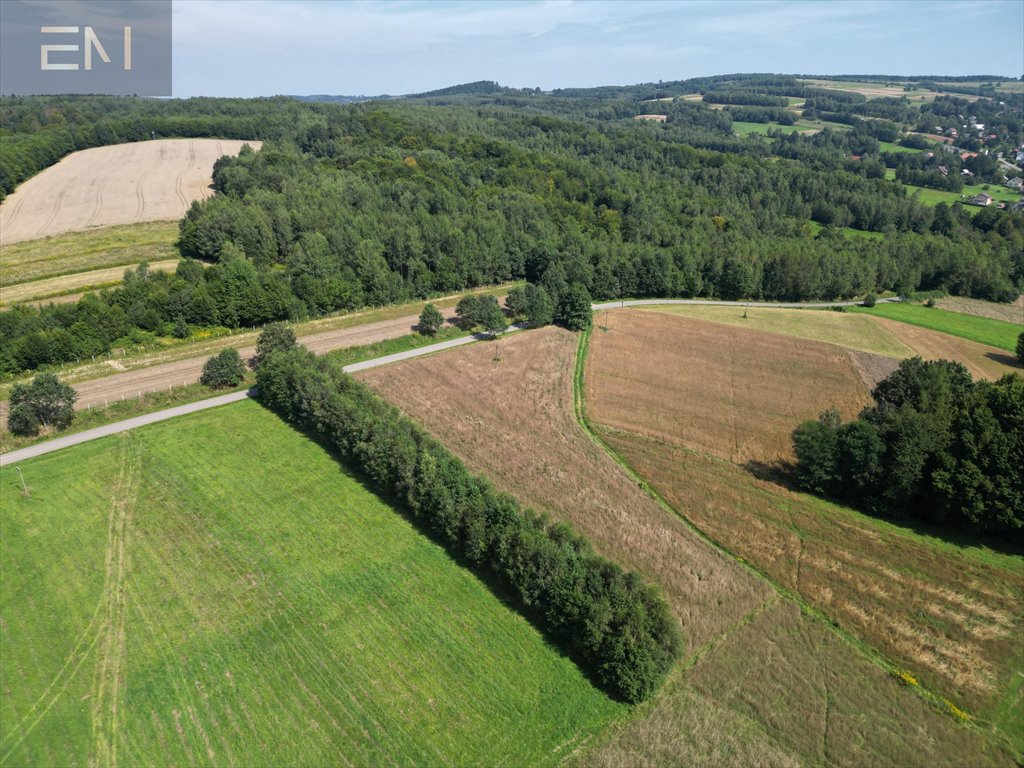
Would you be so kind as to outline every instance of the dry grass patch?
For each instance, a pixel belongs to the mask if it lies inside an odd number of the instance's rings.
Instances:
[[[728,324],[748,329],[789,335],[810,340],[832,343],[855,350],[897,358],[913,356],[911,348],[897,339],[894,335],[867,316],[845,312],[841,313],[826,310],[688,305],[666,305],[647,310]]]
[[[848,419],[869,403],[868,393],[843,350],[835,346],[661,313],[625,310],[614,313],[608,332],[594,331],[587,373],[587,401],[602,424],[630,430],[737,461],[770,462],[793,457],[789,434],[800,423],[835,405]]]
[[[511,492],[528,505],[574,524],[605,556],[660,583],[680,621],[687,648],[703,644],[764,600],[771,590],[699,540],[679,519],[663,510],[597,445],[580,430],[572,412],[572,375],[577,337],[563,329],[545,328],[489,343],[484,343],[356,375],[439,437],[476,472],[489,476],[500,490]]]
[[[51,298],[60,298],[67,295],[81,296],[81,291],[108,287],[121,284],[125,270],[131,266],[95,270],[46,279],[0,288],[0,305],[7,305]],[[148,264],[149,270],[170,272],[175,271],[180,259],[171,259]]]
[[[944,333],[886,318],[875,317],[874,320],[890,331],[902,342],[912,349],[914,354],[928,360],[946,359],[958,361],[965,365],[975,379],[995,380],[1008,373],[1021,373],[1021,365],[1012,354],[1003,350]]]
[[[1006,756],[987,744],[977,732],[941,721],[930,704],[906,690],[896,689],[892,677],[851,650],[819,622],[809,620],[793,602],[782,601],[766,609],[696,664],[691,677],[694,688],[733,710],[759,722],[785,747],[803,756],[808,763],[855,768],[866,766],[974,766],[1011,763]],[[795,719],[803,725],[798,730],[788,726]]]
[[[936,305],[942,309],[969,315],[999,320],[1024,326],[1024,294],[1014,302],[1009,304],[997,303],[957,296],[949,296],[937,300]]]
[[[790,605],[782,612],[798,623],[797,630],[815,641],[780,650],[788,635],[740,631],[767,610],[776,617],[780,599],[765,581],[693,535],[677,516],[652,501],[622,469],[577,426],[573,413],[572,377],[576,337],[560,329],[548,328],[359,374],[362,379],[436,435],[475,471],[485,474],[499,487],[557,518],[570,521],[606,555],[660,584],[680,620],[690,655],[689,664],[679,666],[655,700],[637,709],[630,721],[614,724],[599,743],[580,757],[581,764],[602,766],[679,765],[791,765],[820,763],[822,732],[833,740],[828,753],[877,764],[1006,764],[1001,755],[988,753],[981,737],[925,704],[885,674],[848,643]],[[808,734],[807,707],[821,713],[827,700],[844,718]],[[833,687],[820,679],[833,666],[847,679]],[[754,707],[736,692],[748,690],[750,700],[764,697],[769,706]],[[761,662],[785,657],[785,665],[765,669]],[[743,659],[758,659],[756,668],[739,663]],[[811,695],[829,685],[828,697]]]
[[[722,460],[636,434],[600,429],[600,435],[675,508],[681,511],[710,537],[756,566],[776,582],[798,594],[893,661],[911,670],[920,680],[976,712],[989,710],[1021,668],[1019,641],[1024,625],[1021,609],[1024,598],[1024,578],[1019,557],[994,553],[979,546],[956,546],[875,520],[845,508],[758,479],[742,468]],[[587,413],[598,422],[602,413],[591,407]]]

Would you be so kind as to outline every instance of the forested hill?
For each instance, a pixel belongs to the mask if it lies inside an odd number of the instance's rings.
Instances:
[[[889,178],[872,131],[886,121],[868,118],[844,132],[825,129],[815,135],[735,136],[729,109],[694,100],[651,102],[595,91],[573,96],[502,90],[491,93],[348,104],[303,103],[292,99],[162,101],[100,98],[4,99],[0,178],[7,183],[84,144],[179,134],[264,139],[263,149],[218,161],[213,179],[220,195],[193,206],[180,227],[183,252],[218,264],[213,269],[146,274],[97,300],[43,310],[21,308],[0,314],[1,367],[11,372],[58,360],[38,337],[74,327],[106,327],[108,336],[136,326],[158,334],[189,325],[250,325],[408,299],[521,277],[542,284],[555,299],[572,283],[582,283],[594,297],[653,296],[834,300],[879,291],[940,290],[997,300],[1013,299],[1024,283],[1024,213],[989,209],[971,215],[961,204],[930,206]],[[715,82],[705,96],[733,101],[756,84],[758,98],[801,87],[808,97],[825,98],[790,78],[766,76]],[[106,341],[61,339],[60,359],[71,358]],[[668,116],[663,124],[633,119],[652,110]]]

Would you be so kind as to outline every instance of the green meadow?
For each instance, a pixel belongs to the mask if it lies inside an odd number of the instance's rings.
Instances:
[[[877,304],[874,308],[851,307],[851,311],[868,313],[964,338],[1011,352],[1015,350],[1018,336],[1024,329],[1021,325],[991,318],[968,315],[916,304],[902,303]]]
[[[23,462],[26,496],[12,467],[1,471],[0,621],[3,643],[0,762],[4,766],[125,765],[543,765],[564,761],[625,709],[600,692],[526,621],[321,448],[251,400],[144,428]]]

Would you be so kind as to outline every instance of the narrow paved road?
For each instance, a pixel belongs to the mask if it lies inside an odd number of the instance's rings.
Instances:
[[[28,447],[0,455],[0,467],[9,465],[58,450],[149,424],[243,400],[254,395],[255,389],[222,395],[140,416],[50,440]],[[347,374],[439,352],[485,339],[484,334],[474,334],[423,347],[344,366],[343,369]],[[524,329],[522,325],[512,325],[505,333],[509,333]]]
[[[250,395],[251,390],[216,397],[160,411],[44,442],[26,448],[0,455],[0,467],[64,448],[148,424],[244,399]],[[206,357],[156,366],[79,384],[75,388],[94,405],[103,402],[105,393],[118,391],[117,387],[129,386],[143,392],[149,391],[158,382],[165,382],[158,389],[172,385],[190,374],[197,380]],[[406,335],[416,323],[417,317],[407,317],[300,337],[299,342],[318,354],[345,347]],[[735,302],[703,300],[642,299],[607,302],[592,305],[593,311],[663,304],[690,304],[714,306],[738,306],[788,308],[825,308],[833,306],[854,306],[859,302],[793,303]],[[472,343],[486,337],[481,334],[474,334],[345,366],[342,370],[351,373],[427,355]],[[239,350],[245,359],[256,353],[254,347]],[[506,333],[522,330],[524,325],[512,325]],[[160,369],[173,369],[173,375]],[[880,302],[898,300],[880,298]],[[129,390],[127,396],[134,396],[134,390]],[[176,377],[168,381],[167,374]],[[83,405],[81,398],[76,407]]]
[[[144,394],[198,382],[208,355],[149,366],[73,384],[78,396],[75,406],[76,410],[104,406],[115,401],[134,398]],[[300,337],[298,342],[318,354],[349,347],[369,344],[406,335],[412,332],[419,318],[413,315],[390,320],[379,321],[348,328],[321,332]],[[7,400],[0,402],[0,432],[5,431],[8,405]],[[247,360],[255,355],[255,346],[239,347],[241,357]]]

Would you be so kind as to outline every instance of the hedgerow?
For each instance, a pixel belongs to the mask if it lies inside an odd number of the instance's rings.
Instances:
[[[316,435],[362,473],[380,491],[398,500],[457,557],[513,595],[527,614],[551,640],[558,644],[610,694],[632,704],[649,698],[657,690],[682,648],[679,630],[659,590],[594,553],[589,543],[564,523],[554,523],[521,506],[513,497],[496,491],[486,480],[471,475],[459,460],[405,416],[356,381],[304,349],[271,352],[257,367],[257,385],[261,401],[297,426]]]

